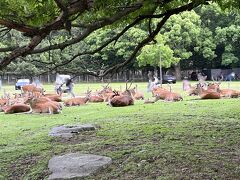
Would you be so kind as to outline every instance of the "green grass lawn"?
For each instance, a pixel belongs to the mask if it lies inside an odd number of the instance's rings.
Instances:
[[[108,156],[113,159],[112,165],[86,179],[207,179],[238,179],[240,174],[240,99],[234,99],[206,100],[201,100],[197,97],[187,97],[185,93],[181,91],[181,82],[173,86],[174,91],[179,92],[183,95],[185,101],[173,103],[162,102],[160,101],[154,104],[143,104],[143,101],[136,101],[134,106],[115,108],[109,107],[105,103],[95,104],[89,104],[85,106],[75,107],[65,107],[61,114],[53,115],[19,114],[7,115],[0,112],[0,179],[43,179],[48,177],[48,171],[47,164],[50,158],[54,155],[60,155],[71,152],[81,152]],[[85,132],[80,134],[69,140],[63,140],[49,137],[48,134],[52,127],[59,125],[68,124],[68,125],[91,123],[102,127],[93,132]],[[75,89],[76,94],[83,94],[88,88],[96,90],[101,88],[100,84],[76,84]],[[240,83],[234,81],[229,87],[240,90]],[[139,83],[138,86],[142,91],[146,91],[146,83]],[[124,83],[113,83],[113,88],[119,89],[120,85],[124,88]],[[12,93],[14,92],[14,86],[5,86],[4,88]],[[53,91],[53,85],[45,85],[46,91]],[[228,83],[223,83],[223,87],[227,87]],[[150,98],[151,94],[145,94]]]

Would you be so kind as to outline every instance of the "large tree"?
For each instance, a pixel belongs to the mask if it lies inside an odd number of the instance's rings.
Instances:
[[[110,28],[122,27],[122,31],[117,34],[112,35],[108,40],[102,40],[102,44],[97,47],[93,50],[85,50],[74,53],[64,62],[53,64],[57,67],[73,61],[77,59],[81,56],[90,55],[97,53],[114,41],[116,42],[127,30],[139,24],[148,26],[149,33],[143,40],[139,41],[137,45],[130,55],[124,59],[124,61],[110,68],[103,69],[104,73],[99,74],[91,72],[94,76],[103,76],[110,72],[117,70],[131,62],[142,47],[152,41],[161,29],[165,23],[172,15],[187,11],[204,4],[208,4],[212,2],[217,2],[223,8],[230,8],[234,7],[239,9],[240,4],[239,0],[233,0],[229,1],[223,0],[185,0],[181,1],[175,0],[91,0],[7,0],[1,0],[0,5],[1,9],[0,14],[0,32],[4,35],[13,29],[22,33],[23,38],[13,46],[8,43],[2,44],[0,49],[1,55],[0,66],[1,70],[20,57],[24,57],[28,55],[44,53],[51,50],[63,50],[75,44],[82,42],[94,32],[103,28]],[[62,41],[55,44],[47,44],[43,41],[48,38],[51,34],[55,34],[55,38],[59,37],[57,31],[68,31],[69,34],[67,38],[63,38]],[[152,27],[151,23],[153,18],[157,20],[157,25]]]

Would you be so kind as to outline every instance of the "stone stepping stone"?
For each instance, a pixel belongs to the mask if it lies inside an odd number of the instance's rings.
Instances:
[[[53,173],[49,176],[49,180],[58,179],[67,179],[81,177],[85,177],[90,175],[100,170],[108,165],[112,164],[112,159],[108,157],[96,155],[88,154],[75,153],[71,153],[61,156],[55,156],[49,161],[48,166],[49,170]]]
[[[66,125],[60,126],[52,128],[51,133],[50,131],[49,136],[58,137],[70,138],[73,137],[74,134],[78,134],[79,132],[86,131],[95,130],[96,128],[96,127],[90,124],[87,124],[83,125],[72,125],[74,126]]]

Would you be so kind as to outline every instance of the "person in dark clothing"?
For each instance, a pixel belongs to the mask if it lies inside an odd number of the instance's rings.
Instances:
[[[75,94],[73,92],[73,88],[74,84],[72,80],[73,79],[68,79],[66,83],[67,91],[68,93],[72,95],[72,97],[75,97]]]

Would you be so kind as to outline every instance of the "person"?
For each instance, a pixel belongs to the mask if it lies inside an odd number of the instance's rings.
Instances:
[[[183,91],[187,91],[191,89],[191,86],[189,82],[187,77],[184,77],[183,82]]]
[[[148,80],[149,78],[147,88],[147,92],[151,92],[152,91],[152,87],[153,73],[150,71],[148,71]]]
[[[38,78],[34,78],[33,83],[32,83],[35,87],[42,88],[42,85],[39,79]]]
[[[74,83],[73,83],[72,79],[68,79],[66,82],[66,85],[68,94],[71,94],[73,98],[74,96],[75,98],[75,93],[74,95],[73,90]]]
[[[63,92],[62,86],[64,85],[62,84],[60,84],[56,82],[55,85],[55,92],[59,95],[61,96]]]
[[[226,76],[225,80],[227,81],[231,81],[235,79],[235,72],[234,72],[230,73],[230,74]]]

